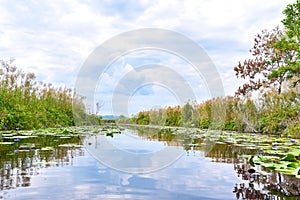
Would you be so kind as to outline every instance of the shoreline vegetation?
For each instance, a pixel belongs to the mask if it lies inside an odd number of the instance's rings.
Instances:
[[[116,120],[120,123],[131,123],[143,125],[156,125],[182,127],[191,127],[203,129],[221,130],[256,133],[277,134],[284,136],[292,136],[300,139],[300,113],[299,92],[293,90],[289,90],[280,94],[270,93],[266,94],[258,100],[253,100],[249,98],[242,99],[237,97],[228,96],[223,98],[215,98],[204,102],[200,104],[193,102],[188,102],[183,106],[168,107],[164,109],[143,111],[140,112],[132,118],[120,118]]]
[[[85,108],[83,102],[83,98],[73,93],[72,89],[64,87],[55,87],[51,84],[44,83],[35,79],[34,73],[25,73],[13,65],[13,60],[8,61],[0,60],[0,127],[3,130],[26,130],[39,129],[48,127],[73,126],[77,123],[84,121],[93,121],[97,120],[96,115],[89,115],[85,113]],[[76,116],[73,116],[73,109],[76,109]]]

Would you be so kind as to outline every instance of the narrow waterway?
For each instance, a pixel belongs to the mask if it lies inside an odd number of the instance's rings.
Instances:
[[[204,146],[196,145],[194,137],[182,135],[172,137],[167,134],[161,134],[156,130],[152,129],[134,130],[125,129],[122,133],[108,136],[93,134],[92,136],[64,138],[59,139],[54,136],[38,137],[23,139],[24,144],[35,143],[38,148],[15,150],[13,144],[8,147],[2,145],[0,151],[1,185],[0,198],[5,199],[111,199],[220,199],[284,199],[281,194],[275,192],[278,185],[290,184],[296,188],[299,183],[299,179],[270,171],[268,175],[264,176],[258,173],[251,174],[247,170],[252,167],[246,163],[245,155],[254,151],[240,147],[234,147],[228,144],[216,143]]]

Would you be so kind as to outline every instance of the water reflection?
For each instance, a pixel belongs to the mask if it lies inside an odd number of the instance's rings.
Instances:
[[[258,150],[248,149],[243,147],[226,144],[213,143],[212,148],[207,149],[203,148],[203,140],[192,135],[174,135],[171,131],[155,132],[149,128],[141,127],[136,127],[139,136],[152,140],[160,140],[167,141],[169,145],[183,146],[186,151],[186,156],[196,156],[196,152],[211,158],[211,162],[233,164],[233,168],[236,173],[238,178],[241,178],[241,181],[235,183],[233,187],[233,192],[236,196],[236,199],[283,199],[288,198],[297,199],[300,195],[300,180],[294,176],[285,175],[271,170],[268,174],[262,172],[267,169],[262,170],[260,166],[255,166],[256,170],[249,163],[248,165],[244,155],[252,155],[261,152],[255,152]]]
[[[300,180],[293,176],[290,176],[278,173],[274,171],[271,171],[267,174],[255,171],[253,174],[249,169],[254,169],[251,165],[244,163],[242,164],[234,164],[234,169],[238,175],[238,177],[241,177],[243,182],[235,184],[233,191],[236,195],[236,199],[283,199],[283,197],[299,197],[300,193]]]
[[[114,170],[98,162],[85,149],[78,146],[83,144],[79,137],[63,138],[52,136],[22,139],[13,145],[0,145],[0,181],[1,187],[0,198],[17,199],[106,199],[235,199],[284,199],[289,196],[293,199],[298,199],[300,184],[299,179],[271,171],[267,174],[262,174],[260,167],[248,165],[243,155],[254,154],[254,150],[228,144],[215,144],[207,148],[202,138],[184,134],[174,134],[170,132],[144,128],[129,133],[142,143],[132,147],[132,143],[125,144],[120,141],[121,135],[107,138],[120,148],[140,153],[138,150],[148,151],[152,150],[157,151],[165,145],[180,147],[186,151],[180,159],[170,166],[153,173],[137,174],[122,173]],[[35,144],[34,148],[24,149],[25,144]],[[146,146],[147,142],[151,142],[153,146]],[[255,168],[255,172],[248,170]]]
[[[38,137],[25,138],[13,144],[0,145],[1,150],[0,159],[0,190],[7,190],[16,188],[21,187],[27,187],[31,185],[31,178],[40,174],[40,169],[43,168],[63,166],[68,165],[72,165],[73,159],[76,156],[84,156],[84,151],[78,147],[76,148],[61,146],[59,145],[68,144],[73,144],[80,145],[81,141],[78,137],[64,138],[57,137],[53,136],[42,136]]]
[[[166,145],[162,142],[152,142],[141,140],[138,138],[129,135],[127,130],[122,134],[117,134],[114,139],[108,138],[103,135],[93,136],[89,136],[85,137],[84,141],[85,147],[94,157],[106,166],[113,169],[123,172],[128,173],[145,173],[154,172],[161,169],[169,166],[177,160],[183,155],[184,151],[182,147],[177,147]]]

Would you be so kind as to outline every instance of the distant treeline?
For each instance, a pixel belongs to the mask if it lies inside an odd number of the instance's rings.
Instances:
[[[122,119],[122,122],[142,124],[147,125],[147,124],[173,126],[180,126],[197,127],[203,129],[212,129],[229,130],[245,132],[279,133],[289,135],[296,135],[300,136],[300,106],[299,89],[300,88],[286,91],[280,94],[270,92],[255,100],[248,98],[241,98],[229,96],[222,98],[216,98],[197,104],[194,102],[188,102],[182,107],[178,106],[174,107],[168,107],[164,109],[144,111],[138,113],[135,117],[128,119]]]
[[[34,73],[24,73],[14,65],[12,60],[8,61],[0,60],[0,127],[3,129],[37,129],[45,127],[64,126],[71,126],[76,123],[82,123],[88,119],[89,120],[95,116],[86,115],[84,105],[81,97],[74,98],[72,89],[61,87],[55,87],[51,84],[47,84],[42,82],[36,81]],[[73,116],[72,105],[74,102],[74,107],[77,111],[77,116]]]

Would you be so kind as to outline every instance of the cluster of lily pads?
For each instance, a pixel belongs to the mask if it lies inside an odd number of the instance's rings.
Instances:
[[[53,128],[46,128],[38,130],[27,131],[19,130],[6,130],[0,131],[0,145],[12,145],[19,142],[24,139],[31,138],[35,138],[41,136],[53,136],[57,137],[61,139],[68,139],[76,136],[77,137],[94,134],[100,134],[113,137],[113,134],[119,134],[124,129],[119,127],[115,125],[106,125],[104,126],[92,126],[74,127],[62,128],[61,126]],[[31,149],[35,148],[35,144],[25,144],[20,145],[19,149]],[[80,147],[80,145],[68,144],[62,144],[58,146],[65,147]],[[40,150],[51,150],[52,148],[45,147]]]
[[[79,135],[70,129],[64,128],[45,128],[47,129],[35,130],[31,131],[9,130],[1,131],[0,134],[1,138],[0,141],[0,145],[12,145],[20,143],[20,145],[18,145],[18,150],[28,150],[35,149],[37,148],[37,144],[33,143],[23,143],[22,141],[26,139],[35,138],[42,136],[46,137],[49,136],[54,136],[58,138],[59,139],[68,139]],[[60,147],[78,147],[81,145],[71,144],[61,144]],[[54,150],[54,148],[52,147],[41,147],[40,150]]]
[[[243,133],[227,131],[207,130],[202,130],[195,128],[173,127],[164,127],[160,130],[168,130],[175,134],[187,134],[196,139],[208,140],[217,144],[225,144],[252,150],[256,153],[252,155],[242,155],[247,158],[248,158],[248,162],[253,166],[258,165],[263,167],[264,172],[272,170],[288,175],[297,176],[295,177],[300,178],[300,141],[289,136],[288,137],[284,137],[277,135],[271,135],[251,133]],[[195,145],[202,145],[200,144],[192,144]]]
[[[68,128],[68,131],[71,133],[75,133],[81,136],[90,135],[104,135],[113,137],[114,134],[119,134],[125,129],[114,124],[107,124],[109,125],[95,126],[86,126],[72,127]]]
[[[5,157],[13,157],[15,158],[24,153],[28,156],[32,155],[35,151],[39,151],[40,154],[51,154],[58,148],[78,148],[82,147],[80,138],[78,138],[78,134],[74,133],[69,129],[57,127],[58,128],[46,128],[39,130],[28,131],[22,130],[4,130],[0,132],[0,150],[2,155],[2,159],[5,159]],[[31,163],[34,165],[52,165],[57,164],[55,160],[49,161],[42,160]]]

